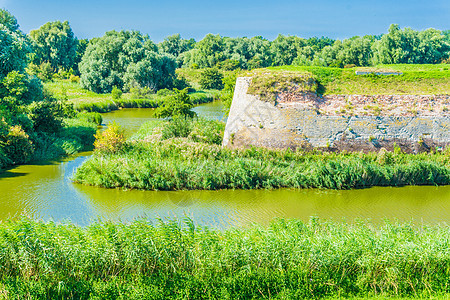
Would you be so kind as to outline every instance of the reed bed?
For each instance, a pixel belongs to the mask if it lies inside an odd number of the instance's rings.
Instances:
[[[313,218],[307,223],[296,220],[276,220],[267,227],[255,225],[248,228],[234,228],[221,231],[208,228],[198,228],[191,220],[151,223],[143,219],[126,224],[99,221],[85,228],[70,224],[45,223],[24,218],[0,223],[0,297],[8,299],[211,299],[306,299],[330,297],[426,297],[450,293],[450,229],[448,225],[423,226],[387,223],[376,226],[363,222],[351,224],[324,221]]]
[[[336,153],[281,150],[270,150],[262,148],[238,149],[227,149],[218,145],[196,142],[188,138],[173,138],[161,141],[157,136],[144,137],[141,133],[140,140],[130,141],[123,151],[113,154],[97,152],[81,166],[77,170],[73,178],[76,182],[110,188],[116,187],[151,190],[181,190],[198,189],[213,190],[217,189],[306,188],[347,189],[377,186],[429,185],[450,185],[450,156],[446,153],[405,154],[400,151],[391,152],[383,151],[376,153]]]

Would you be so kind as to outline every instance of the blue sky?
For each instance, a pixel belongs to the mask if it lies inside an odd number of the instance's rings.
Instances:
[[[330,0],[300,1],[286,0],[271,1],[263,0],[232,0],[224,1],[204,0],[186,1],[166,0],[128,0],[124,1],[108,0],[92,1],[82,0],[0,0],[0,7],[5,8],[15,15],[23,31],[27,33],[49,21],[68,20],[76,36],[80,38],[89,38],[101,36],[108,30],[138,30],[149,35],[156,42],[162,41],[166,35],[180,33],[185,38],[193,37],[198,41],[207,33],[219,34],[223,36],[254,36],[259,35],[272,40],[280,33],[287,35],[297,35],[302,37],[325,36],[342,39],[357,35],[386,33],[390,23],[396,23],[403,27],[409,27],[420,30],[432,27],[442,30],[450,29],[450,0],[444,0],[388,0],[359,1],[355,0],[336,1]]]

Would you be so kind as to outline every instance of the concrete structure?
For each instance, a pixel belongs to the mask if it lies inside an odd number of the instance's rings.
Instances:
[[[321,98],[311,93],[306,93],[297,101],[290,99],[288,95],[279,95],[275,103],[261,101],[258,96],[247,94],[247,90],[251,82],[251,77],[242,77],[237,79],[234,96],[225,130],[223,146],[235,147],[261,146],[271,148],[326,148],[332,151],[340,150],[359,151],[377,151],[382,148],[392,150],[395,145],[400,146],[404,151],[413,153],[428,150],[437,147],[442,149],[450,143],[450,115],[446,110],[436,111],[422,109],[418,111],[395,115],[370,115],[370,111],[365,115],[350,113],[333,114],[321,111],[321,107],[331,107],[340,101],[346,103],[351,99],[364,103],[370,99],[379,103],[389,102],[394,107],[403,100],[409,103],[416,103],[414,107],[420,107],[420,103],[425,102],[442,104],[450,101],[449,96],[395,95],[396,96],[332,95]],[[361,112],[363,108],[354,110]],[[290,101],[283,101],[284,97]]]

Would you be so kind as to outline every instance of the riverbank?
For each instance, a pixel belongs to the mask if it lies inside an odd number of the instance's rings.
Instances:
[[[450,275],[450,246],[448,238],[450,231],[449,225],[419,226],[407,224],[386,223],[378,226],[363,222],[352,225],[313,219],[306,223],[296,220],[278,220],[265,227],[254,225],[246,229],[234,228],[222,231],[196,227],[189,218],[181,222],[162,222],[151,224],[144,220],[126,224],[99,221],[87,227],[80,227],[70,224],[43,223],[24,218],[0,223],[0,271],[1,275],[0,294],[10,298],[104,298],[149,299],[248,299],[271,298],[293,299],[367,297],[394,297],[423,298],[442,296],[450,292],[447,279]]]
[[[134,92],[122,94],[120,98],[113,99],[112,94],[98,94],[82,88],[78,82],[73,82],[67,79],[55,79],[52,81],[44,83],[45,88],[49,90],[56,98],[65,100],[69,103],[73,104],[74,108],[78,111],[96,112],[103,113],[125,108],[156,108],[160,106],[171,91],[167,90],[157,93],[151,93],[147,91],[137,90]],[[194,105],[206,103],[219,99],[220,91],[216,90],[202,90],[198,89],[189,93],[190,98]]]
[[[24,164],[41,161],[50,160],[75,154],[82,151],[92,150],[95,139],[94,135],[102,120],[101,115],[93,113],[79,113],[71,118],[62,119],[61,128],[54,132],[33,132],[30,134],[20,131],[10,135],[12,142],[6,143],[5,148],[0,147],[0,171],[15,165]]]
[[[383,150],[378,153],[336,153],[313,151],[270,150],[265,148],[235,149],[224,148],[206,140],[196,140],[188,134],[183,137],[172,137],[164,140],[161,135],[161,123],[148,123],[143,126],[137,139],[130,141],[124,149],[116,153],[105,153],[98,151],[77,170],[74,176],[74,182],[110,188],[125,188],[150,190],[233,189],[314,188],[343,189],[362,188],[374,186],[433,185],[443,185],[450,184],[450,157],[445,153],[405,154],[398,147],[392,152]]]

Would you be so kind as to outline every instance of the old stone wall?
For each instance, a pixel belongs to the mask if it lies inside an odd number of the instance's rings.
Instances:
[[[327,96],[328,99],[319,98],[314,94],[304,94],[302,99],[285,101],[289,95],[281,95],[275,103],[262,101],[256,96],[247,94],[247,90],[251,81],[250,77],[239,77],[236,82],[235,92],[224,134],[223,145],[233,147],[261,146],[271,148],[325,148],[331,150],[370,151],[376,151],[383,147],[390,150],[396,145],[401,147],[406,152],[418,152],[436,148],[443,148],[450,144],[450,116],[446,111],[424,110],[407,113],[388,113],[381,108],[375,114],[359,110],[343,112],[338,110],[334,112],[320,110],[320,103],[327,103],[326,107],[332,106],[339,102],[348,103],[351,99],[364,102],[377,97],[383,97],[395,104],[404,101],[420,106],[425,101],[441,104],[449,102],[449,96],[396,95],[392,96]],[[384,107],[383,101],[376,101]],[[369,107],[362,104],[356,107]]]

